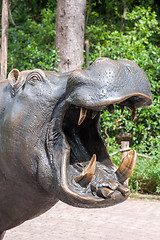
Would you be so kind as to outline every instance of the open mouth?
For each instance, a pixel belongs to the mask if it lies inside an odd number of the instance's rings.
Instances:
[[[126,180],[132,172],[136,161],[136,154],[134,150],[130,151],[117,171],[107,152],[104,140],[101,135],[101,131],[99,121],[101,109],[97,110],[99,107],[95,110],[73,105],[70,105],[64,116],[62,130],[65,135],[66,141],[70,148],[68,156],[63,160],[62,180],[64,188],[67,192],[76,198],[84,199],[88,199],[88,201],[101,201],[113,198],[114,199],[119,197],[124,200],[130,195],[130,189],[125,183]],[[125,100],[125,101],[118,104],[123,111],[124,106],[130,107],[131,111],[132,119],[134,119],[136,114],[136,109],[133,102]],[[105,107],[112,113],[114,112],[114,107],[113,104]]]
[[[132,120],[136,117],[136,108],[147,107],[152,103],[149,80],[143,71],[134,62],[124,59],[115,61],[105,58],[95,61],[90,67],[84,70],[73,71],[68,77],[65,89],[66,96],[62,97],[59,105],[55,108],[52,121],[50,127],[48,139],[50,138],[51,146],[47,142],[47,147],[50,151],[50,164],[57,176],[58,185],[56,189],[59,199],[74,206],[85,207],[104,207],[116,204],[126,200],[130,193],[130,189],[125,183],[126,179],[130,176],[134,168],[136,160],[136,151],[130,150],[118,169],[116,169],[107,151],[104,140],[101,135],[101,130],[99,121],[100,115],[102,110],[107,109],[110,113],[114,113],[114,105],[118,105],[123,112],[124,107],[130,108]]]

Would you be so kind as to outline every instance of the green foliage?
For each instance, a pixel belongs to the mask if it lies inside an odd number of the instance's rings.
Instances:
[[[58,56],[56,51],[54,47],[55,31],[55,24],[56,12],[49,9],[42,9],[39,18],[38,16],[38,21],[33,20],[32,15],[27,15],[23,24],[10,27],[9,29],[8,50],[8,72],[13,68],[18,68],[19,70],[32,69],[39,68],[47,70],[56,70],[56,65],[58,62]],[[16,9],[13,16],[17,16],[17,11]],[[17,17],[14,18],[18,21],[21,19]],[[23,16],[23,10],[22,13]]]
[[[134,172],[131,176],[130,181],[130,185],[133,190],[136,190],[142,193],[150,193],[159,194],[160,186],[160,164],[159,157],[160,159],[160,155],[159,153],[156,155],[151,155],[152,157],[151,159],[138,157]]]
[[[116,142],[116,135],[124,133],[132,133],[133,137],[133,143],[132,148],[136,149],[137,152],[150,155],[152,159],[139,158],[134,172],[131,178],[130,183],[131,187],[142,192],[155,193],[160,193],[160,165],[159,161],[160,157],[159,153],[160,149],[160,70],[160,52],[159,43],[160,29],[158,19],[155,11],[153,11],[149,5],[153,3],[153,1],[148,2],[148,6],[138,6],[132,7],[132,10],[127,12],[124,32],[120,31],[120,25],[112,26],[112,24],[108,25],[108,20],[104,21],[99,20],[97,24],[93,21],[93,24],[88,25],[86,29],[86,37],[90,42],[90,63],[100,56],[108,57],[112,59],[117,59],[126,58],[135,61],[146,73],[151,83],[153,99],[153,104],[149,107],[145,109],[138,109],[137,117],[132,123],[130,114],[127,108],[122,116],[117,106],[115,109],[115,113],[111,115],[106,109],[101,116],[102,135],[106,138],[105,132],[107,128],[107,137],[106,141],[109,146],[109,152],[113,152],[120,148]],[[114,156],[113,159],[118,166],[120,163],[120,156]],[[122,16],[114,11],[115,17],[119,16],[119,23]],[[95,20],[100,14],[97,16],[94,9],[93,15]],[[119,13],[122,12],[119,5]],[[120,2],[116,4],[122,4]]]

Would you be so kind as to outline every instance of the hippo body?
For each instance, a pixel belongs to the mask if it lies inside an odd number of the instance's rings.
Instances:
[[[37,161],[35,157],[38,157],[36,152],[39,147],[40,143],[35,144],[34,132],[39,139],[41,132],[36,132],[34,124],[40,123],[36,117],[36,105],[35,107],[35,111],[32,105],[34,99],[26,99],[26,103],[14,102],[14,98],[12,95],[10,86],[7,79],[6,81],[0,83],[0,147],[0,192],[1,190],[0,199],[0,231],[7,229],[13,228],[26,220],[34,217],[46,211],[56,203],[58,199],[54,193],[51,194],[43,189],[37,180],[37,173],[38,167],[33,161]],[[25,132],[29,133],[29,137],[21,132],[23,127],[25,128]],[[28,149],[32,146],[33,151],[32,152]],[[29,115],[27,120],[27,111]],[[29,169],[26,168],[28,164]],[[21,156],[20,159],[17,155]],[[23,161],[20,161],[22,157]],[[27,160],[32,160],[32,162]]]
[[[101,136],[99,121],[100,111],[106,108],[112,109],[114,104],[118,105],[122,109],[126,106],[131,109],[133,117],[138,107],[145,107],[151,104],[151,98],[150,85],[147,77],[143,71],[133,62],[125,59],[114,61],[107,58],[100,58],[93,63],[89,68],[82,70],[77,70],[62,74],[42,70],[38,69],[19,72],[17,69],[13,69],[8,76],[8,80],[0,82],[0,196],[0,231],[1,233],[45,212],[55,204],[59,200],[76,207],[94,208],[110,206],[121,202],[127,199],[129,195],[129,188],[126,186],[125,181],[131,173],[134,167],[136,159],[136,155],[134,150],[130,151],[121,166],[117,170],[112,162],[106,149],[104,141]]]

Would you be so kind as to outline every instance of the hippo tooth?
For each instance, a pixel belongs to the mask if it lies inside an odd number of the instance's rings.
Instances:
[[[108,188],[102,187],[104,188],[99,188],[96,193],[97,195],[97,196],[105,198],[109,197],[114,191]]]
[[[128,186],[120,185],[119,184],[118,189],[123,195],[128,196],[130,195],[130,188],[129,190]]]
[[[79,120],[78,121],[78,125],[81,125],[83,122],[85,118],[87,113],[87,109],[81,107],[80,112]]]
[[[134,168],[136,161],[137,155],[135,150],[130,150],[132,151],[129,151],[126,157],[124,157],[120,166],[117,170],[116,173],[118,177],[118,179],[120,183],[124,183],[126,180],[131,174]]]
[[[131,111],[132,122],[133,120],[134,122],[136,115],[137,111],[134,105],[135,104],[131,104],[129,107]]]
[[[135,120],[136,114],[137,113],[136,109],[132,109],[134,110],[131,110],[131,114],[132,120],[133,122]]]
[[[75,179],[75,181],[81,185],[82,187],[86,187],[90,182],[92,179],[95,172],[96,166],[96,154],[93,154],[93,155],[89,163],[84,169]]]
[[[98,112],[93,111],[92,114],[92,119],[94,119],[98,113]]]
[[[114,113],[114,108],[113,104],[112,104],[108,106],[108,110],[111,114]]]
[[[136,108],[132,102],[128,102],[128,106],[127,106],[131,111],[132,122],[133,120],[134,122],[136,115],[137,111]]]
[[[96,185],[90,184],[90,189],[91,187],[92,192],[96,192],[98,189],[98,187]]]

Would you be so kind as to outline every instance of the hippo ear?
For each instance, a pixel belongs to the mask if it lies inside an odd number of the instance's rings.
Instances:
[[[15,91],[19,91],[17,90],[22,86],[23,82],[22,77],[18,69],[13,69],[8,75],[8,79],[10,84]]]

